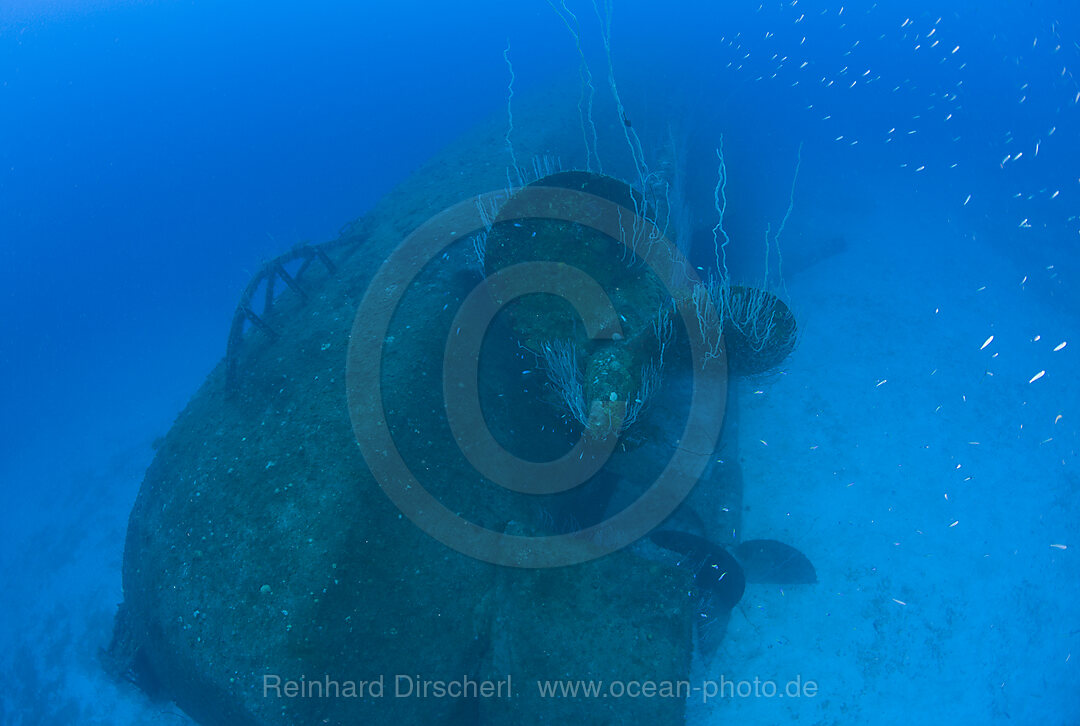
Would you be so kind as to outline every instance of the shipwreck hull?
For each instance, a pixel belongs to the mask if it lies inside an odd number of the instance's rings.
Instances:
[[[260,314],[260,322],[212,373],[161,442],[131,514],[123,565],[124,599],[105,663],[115,675],[133,680],[155,697],[172,700],[202,724],[384,723],[683,723],[683,698],[542,698],[535,682],[546,679],[629,681],[689,679],[696,611],[692,576],[621,550],[583,564],[540,570],[502,567],[466,556],[425,534],[395,508],[372,475],[355,439],[346,392],[346,360],[353,317],[377,267],[431,207],[454,204],[458,191],[431,184],[445,158],[406,184],[324,251],[331,264],[314,265]],[[382,384],[387,420],[403,457],[424,473],[423,484],[471,520],[491,530],[531,534],[551,516],[540,501],[481,482],[457,449],[440,403],[442,352],[454,309],[479,278],[468,241],[464,240],[436,264],[427,267],[396,313],[384,346]],[[484,376],[490,428],[510,443],[533,441],[519,429],[522,420],[559,432],[560,414],[535,394],[541,383],[524,381],[503,396],[496,377]],[[396,696],[398,677],[427,681],[509,681],[514,691],[486,697]],[[305,696],[301,686],[315,682],[384,684],[381,694],[360,685],[356,696]],[[494,326],[492,349],[510,345],[511,326]],[[300,682],[301,696],[282,696],[274,683]],[[634,470],[634,462],[615,456],[616,470]],[[540,448],[562,446],[557,434]]]

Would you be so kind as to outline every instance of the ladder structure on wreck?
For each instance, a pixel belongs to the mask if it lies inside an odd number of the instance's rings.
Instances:
[[[226,388],[227,395],[234,395],[238,390],[240,357],[249,328],[257,329],[271,341],[276,340],[280,335],[268,320],[280,292],[290,291],[304,303],[312,292],[304,276],[317,260],[329,275],[337,274],[337,265],[328,254],[332,249],[360,241],[355,232],[357,226],[356,222],[345,225],[337,239],[319,244],[301,242],[286,252],[264,263],[244,288],[233,316],[227,343],[225,360]],[[257,312],[254,303],[261,288],[263,295],[263,307]],[[301,263],[291,273],[287,267],[298,261]],[[283,284],[284,288],[279,288],[279,282]]]

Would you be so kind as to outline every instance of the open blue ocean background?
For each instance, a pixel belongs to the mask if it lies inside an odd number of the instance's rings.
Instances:
[[[809,319],[800,353],[786,364],[800,385],[761,384],[770,403],[761,438],[771,453],[746,469],[784,480],[777,518],[804,510],[819,571],[850,561],[877,588],[887,576],[896,594],[831,617],[822,642],[790,657],[837,653],[820,682],[831,704],[802,722],[846,723],[847,703],[868,723],[905,723],[909,713],[1001,723],[1080,724],[1080,364],[1080,6],[1066,0],[963,2],[652,2],[615,0],[612,56],[628,118],[657,155],[670,129],[686,139],[688,196],[695,210],[694,262],[710,263],[718,146],[724,143],[735,266],[756,276],[764,230],[793,208],[780,247],[809,262],[787,280],[792,307]],[[104,677],[96,663],[121,597],[120,574],[126,519],[157,440],[222,356],[238,294],[261,263],[301,241],[328,241],[446,145],[507,108],[509,53],[520,98],[576,77],[579,55],[558,17],[544,1],[457,3],[322,3],[83,0],[4,0],[0,5],[0,267],[4,272],[0,360],[0,574],[0,724],[177,723],[181,716]],[[583,42],[597,78],[598,104],[609,103],[599,31],[591,4],[579,3]],[[869,638],[858,660],[843,655],[844,639],[879,627],[920,638]],[[776,723],[782,716],[761,706],[741,712],[746,723]],[[726,723],[733,713],[721,706],[693,715],[697,723]],[[918,689],[874,694],[893,678],[920,682]],[[799,611],[801,628],[818,628],[817,613]],[[812,250],[827,243],[837,248],[819,263]]]

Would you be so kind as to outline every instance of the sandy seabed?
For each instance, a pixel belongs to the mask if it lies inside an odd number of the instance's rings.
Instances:
[[[796,544],[815,561],[820,583],[811,587],[750,586],[736,611],[720,652],[700,673],[741,679],[814,680],[819,688],[815,698],[734,698],[691,706],[692,723],[949,723],[1073,723],[1080,712],[1080,681],[1074,656],[1080,653],[1076,603],[1080,574],[1075,537],[1080,481],[1076,473],[1076,385],[1069,349],[1053,350],[1076,325],[1046,295],[1059,284],[1050,269],[1022,269],[1014,260],[966,240],[931,210],[924,214],[899,192],[893,209],[878,209],[872,217],[833,220],[850,240],[849,250],[789,280],[790,296],[802,320],[803,339],[781,375],[742,385],[741,445],[746,479],[744,538],[773,537]]]

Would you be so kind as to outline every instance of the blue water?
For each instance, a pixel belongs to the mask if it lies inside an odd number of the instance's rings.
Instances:
[[[883,677],[873,658],[845,660],[827,697],[803,722],[903,722],[900,697],[876,710],[873,689],[916,670],[930,690],[909,694],[991,723],[1080,723],[1080,574],[1077,353],[1080,339],[1080,7],[1064,0],[938,4],[925,2],[615,3],[612,56],[628,119],[656,154],[672,125],[687,141],[688,200],[695,206],[694,262],[706,266],[711,258],[716,149],[723,142],[730,181],[733,265],[757,276],[763,227],[784,217],[800,144],[803,158],[785,243],[792,259],[825,238],[845,237],[847,250],[790,278],[790,299],[832,345],[808,343],[789,364],[805,398],[783,410],[794,440],[835,442],[828,460],[792,459],[802,476],[868,481],[916,464],[919,448],[950,447],[1007,431],[977,454],[923,464],[928,476],[949,482],[956,465],[981,468],[982,481],[966,517],[983,523],[973,539],[930,539],[913,561],[879,561],[912,597],[959,582],[956,600],[924,606],[916,631],[943,637],[976,611],[988,621],[942,646],[950,654],[890,653],[891,638],[865,643],[887,663]],[[578,56],[565,28],[545,2],[322,4],[9,0],[0,5],[0,264],[5,273],[0,361],[0,478],[4,485],[0,562],[6,590],[0,637],[0,719],[5,723],[136,723],[160,716],[165,709],[103,679],[94,656],[107,641],[119,588],[123,532],[153,441],[160,437],[221,356],[238,293],[261,263],[302,240],[328,241],[451,141],[507,109],[509,43],[518,100],[576,73]],[[856,521],[869,506],[906,511],[903,533],[920,528],[920,512],[949,500],[883,491],[852,504],[841,489],[812,488],[813,541],[858,551],[877,539],[877,523]],[[870,300],[876,284],[883,290],[875,328],[890,350],[865,351],[840,307],[815,316],[832,294]],[[599,28],[590,3],[578,3],[583,42],[596,78],[598,104],[610,104]],[[885,437],[861,424],[824,426],[802,400],[831,399],[835,417],[876,408]],[[826,636],[838,639],[885,616],[867,606]],[[812,367],[852,376],[813,392]],[[980,406],[944,419],[930,414],[969,397]],[[724,723],[731,713],[719,708],[691,714],[696,723]],[[746,717],[764,723],[792,715],[759,707]],[[962,681],[926,678],[927,668],[955,672],[962,663]],[[989,551],[1016,556],[1000,567],[978,565]],[[555,150],[568,166],[581,161],[582,147]],[[945,533],[959,515],[934,511]],[[798,657],[834,652],[808,643]],[[896,293],[905,274],[916,288]]]

